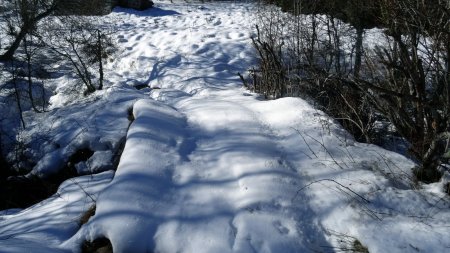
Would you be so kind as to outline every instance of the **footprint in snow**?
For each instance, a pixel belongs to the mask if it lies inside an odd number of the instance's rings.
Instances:
[[[275,228],[279,231],[279,233],[284,235],[289,233],[291,231],[288,228],[283,225],[282,224],[280,221],[275,221],[273,224]]]
[[[229,39],[235,40],[241,38],[245,36],[245,34],[243,33],[231,32],[227,34],[226,38]]]
[[[125,43],[129,41],[124,37],[126,36],[123,35],[118,35],[117,38],[118,43]]]
[[[206,45],[206,47],[204,47],[196,51],[195,54],[198,55],[205,53],[209,51],[209,49]]]

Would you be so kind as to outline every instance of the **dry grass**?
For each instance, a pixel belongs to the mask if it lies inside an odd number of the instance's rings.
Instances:
[[[369,253],[369,252],[368,248],[363,245],[362,244],[358,239],[355,239],[353,243],[353,247],[352,251],[356,253]]]

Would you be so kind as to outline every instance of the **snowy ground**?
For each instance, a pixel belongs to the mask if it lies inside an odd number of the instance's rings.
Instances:
[[[22,134],[25,141],[38,134],[43,135],[42,142],[34,143],[34,157],[41,159],[31,173],[42,176],[59,168],[76,149],[88,147],[95,152],[92,158],[76,166],[83,174],[111,169],[111,151],[117,148],[122,137],[126,135],[125,148],[116,172],[107,171],[93,176],[86,176],[66,181],[55,196],[25,210],[7,210],[0,213],[0,252],[78,252],[83,242],[102,237],[109,238],[115,252],[339,252],[353,250],[358,241],[372,252],[447,252],[450,248],[450,218],[449,199],[441,192],[439,183],[419,189],[412,186],[410,170],[415,164],[402,156],[371,145],[357,143],[331,119],[298,97],[266,101],[242,88],[236,72],[242,73],[255,62],[250,40],[253,18],[251,14],[253,4],[239,3],[186,4],[155,1],[157,8],[142,12],[119,9],[104,18],[106,22],[117,24],[116,40],[122,50],[116,60],[108,65],[108,88],[76,103],[67,103],[68,96],[60,93],[52,98],[52,111],[38,118],[30,114],[26,118],[34,123]],[[96,200],[96,214],[80,227],[79,218]],[[135,119],[128,129],[127,112],[131,107]],[[149,88],[137,91],[133,86],[147,84]]]

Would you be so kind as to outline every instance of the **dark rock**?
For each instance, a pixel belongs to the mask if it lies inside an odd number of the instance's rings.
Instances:
[[[112,253],[113,251],[112,245],[109,239],[105,237],[100,238],[93,240],[95,241],[89,242],[87,241],[83,243],[82,248],[82,252],[85,253]]]
[[[144,10],[153,7],[154,3],[150,0],[119,0],[119,6],[126,8],[132,8],[138,10]]]

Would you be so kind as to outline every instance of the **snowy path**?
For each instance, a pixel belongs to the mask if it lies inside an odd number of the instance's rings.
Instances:
[[[251,4],[217,3],[205,5],[180,3],[172,4],[157,2],[157,8],[143,12],[118,9],[104,20],[118,27],[116,38],[122,50],[116,60],[107,66],[110,89],[104,96],[114,96],[120,115],[132,101],[134,120],[128,131],[125,148],[118,168],[112,181],[104,187],[96,201],[96,214],[76,232],[73,227],[47,245],[38,242],[46,236],[32,234],[28,244],[40,249],[35,252],[78,251],[83,242],[107,236],[116,252],[182,252],[186,253],[247,252],[267,253],[349,251],[356,238],[372,252],[408,252],[415,249],[443,252],[448,245],[450,211],[432,213],[433,226],[412,217],[412,212],[416,217],[429,215],[430,206],[439,204],[424,201],[417,192],[409,189],[400,178],[401,173],[407,174],[413,163],[401,156],[374,146],[357,143],[331,119],[300,98],[285,98],[273,101],[265,101],[242,88],[236,72],[243,72],[255,63],[250,37],[253,18]],[[19,213],[11,216],[0,216],[0,230],[13,226],[15,221],[28,215]],[[20,252],[25,250],[8,241],[7,248],[0,239],[0,252]],[[131,87],[143,84],[152,87],[138,91]],[[125,117],[111,123],[126,127]],[[48,219],[51,224],[62,224],[56,217]],[[432,202],[439,197],[426,196]]]
[[[116,67],[127,66],[123,71],[115,72],[121,79],[125,76],[131,84],[147,83],[150,87],[161,88],[150,91],[150,97],[166,105],[148,101],[141,101],[135,105],[136,122],[131,127],[125,151],[134,155],[125,155],[111,188],[100,197],[97,216],[71,240],[92,239],[102,234],[110,238],[117,252],[142,252],[147,250],[159,252],[289,252],[334,251],[332,247],[351,248],[356,238],[376,251],[382,241],[392,252],[417,247],[431,248],[432,242],[419,246],[414,240],[427,241],[426,238],[410,233],[405,241],[392,241],[388,223],[377,224],[372,211],[381,211],[394,206],[368,207],[364,201],[330,181],[311,186],[306,191],[296,192],[313,180],[330,179],[350,187],[369,199],[379,197],[371,193],[381,188],[389,188],[392,183],[381,173],[374,172],[370,168],[383,161],[391,172],[402,173],[413,164],[400,156],[375,147],[356,143],[330,119],[301,100],[288,98],[275,101],[260,101],[257,96],[242,89],[236,72],[243,72],[254,62],[253,51],[249,38],[252,25],[251,5],[226,3],[209,5],[160,5],[161,10],[154,10],[155,16],[127,16],[139,26],[119,37],[128,38],[123,47],[129,49]],[[433,230],[433,236],[443,241],[448,228],[439,227]],[[430,233],[430,228],[411,221],[415,230]],[[122,206],[116,217],[110,213],[114,206]],[[379,230],[386,231],[385,236],[374,237],[373,232]],[[422,205],[418,212],[426,212],[426,205]],[[120,198],[130,188],[135,190]],[[134,131],[144,135],[135,138]],[[136,178],[142,178],[142,183],[136,184]],[[144,76],[142,70],[148,70]]]
[[[297,252],[301,249],[308,251],[315,245],[310,241],[319,241],[320,234],[309,219],[299,220],[298,213],[307,214],[307,204],[292,202],[292,197],[298,187],[300,179],[297,173],[284,166],[280,157],[281,153],[270,135],[264,133],[263,127],[249,110],[234,103],[207,99],[195,100],[189,99],[189,103],[180,106],[189,114],[187,127],[183,115],[172,108],[150,101],[141,100],[135,106],[134,112],[136,119],[130,128],[124,153],[114,180],[97,201],[97,212],[93,219],[79,231],[79,235],[88,235],[94,238],[77,238],[82,240],[96,238],[105,234],[112,242],[116,252],[144,252],[151,249],[161,252]],[[211,115],[211,109],[218,119],[203,120],[201,115]],[[221,122],[221,124],[203,124],[203,122]]]
[[[104,234],[109,238],[117,252],[142,252],[153,249],[157,252],[292,252],[307,251],[327,244],[323,233],[311,219],[298,218],[298,213],[313,216],[306,203],[291,201],[301,184],[300,174],[290,164],[272,129],[252,106],[258,102],[253,95],[245,96],[236,73],[243,72],[252,60],[248,34],[242,26],[251,24],[249,10],[225,9],[224,5],[200,6],[180,5],[174,17],[155,17],[149,22],[135,22],[143,26],[133,30],[133,34],[119,36],[130,50],[122,60],[138,59],[135,72],[117,71],[117,75],[127,76],[129,82],[144,83],[160,88],[151,92],[150,97],[165,104],[143,99],[134,105],[135,120],[129,130],[123,157],[111,186],[106,189],[97,202],[97,212],[93,219],[73,239],[77,244],[81,240],[91,240]],[[142,69],[150,69],[147,80],[142,74]],[[250,8],[250,5],[238,5],[233,8]]]
[[[171,28],[158,34],[145,31],[134,36],[122,36],[134,41],[132,47],[146,50],[132,50],[144,65],[143,55],[157,55],[146,82],[161,89],[153,92],[150,96],[173,107],[168,107],[150,100],[136,103],[134,113],[136,119],[129,131],[125,151],[112,185],[104,192],[98,201],[97,213],[94,219],[79,232],[95,237],[104,234],[112,241],[114,249],[120,252],[143,252],[149,249],[163,252],[294,252],[311,247],[300,234],[297,214],[305,205],[293,206],[291,199],[300,182],[299,174],[284,165],[283,154],[270,130],[247,105],[256,101],[251,97],[242,97],[244,90],[240,89],[236,71],[243,71],[240,58],[249,56],[248,34],[239,31],[239,24],[248,23],[245,16],[239,20],[223,18],[231,13],[216,13],[203,6],[197,16],[179,14],[175,19],[156,18],[156,26]],[[311,230],[306,233],[318,240],[320,233]],[[148,43],[153,36],[160,38],[155,44]],[[140,42],[149,44],[154,53]],[[189,32],[176,30],[191,27]],[[128,205],[120,205],[125,198]],[[126,56],[126,61],[134,56]]]

